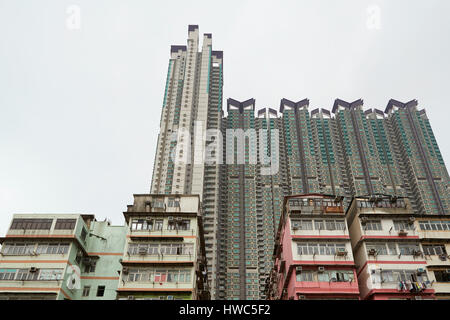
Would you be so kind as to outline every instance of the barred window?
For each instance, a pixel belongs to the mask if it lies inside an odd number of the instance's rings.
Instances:
[[[337,251],[346,249],[345,243],[298,243],[297,246],[297,253],[300,255],[311,255],[315,254],[322,255],[335,255]]]
[[[419,225],[422,231],[423,230],[443,231],[450,231],[450,220],[442,220],[444,221],[436,220],[432,220],[430,221],[419,221]]]
[[[403,230],[413,230],[414,228],[412,223],[407,220],[394,220],[394,228],[396,231]]]
[[[23,229],[24,230],[50,230],[53,220],[51,219],[13,219],[13,221],[10,229],[13,230]]]
[[[420,248],[418,244],[399,244],[399,249],[401,254],[404,255],[412,255],[416,252],[420,251]]]
[[[55,226],[55,230],[73,230],[75,227],[76,223],[76,219],[57,219]]]
[[[381,220],[369,220],[365,225],[365,230],[378,231],[382,230]]]
[[[444,245],[422,245],[423,249],[425,255],[439,255],[446,254],[446,250]]]
[[[380,243],[369,243],[371,244],[366,244],[366,245],[368,252],[371,250],[375,250],[378,255],[387,255],[388,253],[386,246],[386,244]]]

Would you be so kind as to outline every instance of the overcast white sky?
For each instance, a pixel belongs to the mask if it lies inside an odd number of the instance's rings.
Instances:
[[[199,24],[201,33],[213,33],[213,50],[224,50],[224,100],[229,97],[239,99],[256,98],[257,108],[270,107],[278,109],[281,97],[296,100],[310,98],[310,107],[330,108],[336,98],[352,101],[363,97],[366,108],[384,108],[390,98],[406,101],[418,98],[420,106],[426,109],[446,163],[450,160],[449,117],[450,85],[450,0],[413,1],[409,0],[369,1],[360,0],[260,1],[201,1],[91,0],[0,0],[0,236],[6,232],[13,213],[94,213],[98,219],[111,218],[114,224],[123,223],[122,213],[132,201],[132,194],[149,192],[166,75],[170,44],[186,44],[187,24]],[[66,24],[69,14],[65,11],[72,4],[82,9],[80,29],[69,29]],[[379,7],[379,25],[375,11],[367,11],[372,4]]]

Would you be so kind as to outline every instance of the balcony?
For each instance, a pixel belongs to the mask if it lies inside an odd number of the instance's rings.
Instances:
[[[319,281],[311,282],[300,282],[296,281],[295,284],[295,293],[308,294],[350,294],[359,295],[358,281],[338,282],[317,282]]]
[[[187,283],[169,282],[159,282],[155,281],[139,282],[132,282],[120,280],[117,291],[145,291],[149,292],[172,291],[193,291],[194,286],[192,282]]]
[[[122,264],[141,264],[139,263],[146,264],[162,264],[166,263],[183,264],[193,265],[196,260],[196,256],[194,253],[190,254],[178,254],[174,255],[170,254],[140,254],[130,255],[129,253],[125,253]]]

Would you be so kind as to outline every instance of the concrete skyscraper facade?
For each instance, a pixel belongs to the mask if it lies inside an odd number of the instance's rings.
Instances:
[[[199,48],[199,29],[197,25],[189,25],[187,45],[176,45],[171,47],[169,64],[160,122],[160,130],[155,158],[151,188],[151,194],[192,194],[199,195],[203,206],[205,238],[209,275],[213,297],[217,279],[213,276],[216,272],[216,260],[217,226],[219,207],[219,165],[215,163],[204,163],[202,159],[205,139],[200,139],[198,144],[194,139],[195,134],[201,135],[206,129],[212,130],[219,129],[222,115],[223,57],[223,51],[212,51],[212,34],[204,34],[202,44]]]

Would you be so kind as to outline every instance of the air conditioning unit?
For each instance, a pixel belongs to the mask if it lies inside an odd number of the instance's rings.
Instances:
[[[446,261],[447,259],[447,255],[446,254],[443,254],[439,255],[440,260],[442,261]]]
[[[299,273],[302,271],[302,266],[297,266],[296,268],[296,272]]]
[[[135,297],[133,296],[128,296],[128,298],[126,299],[131,300],[135,300]]]
[[[368,217],[360,217],[361,224],[366,224],[368,221]]]
[[[415,296],[414,299],[417,300],[422,300],[424,299],[420,296]]]
[[[402,229],[403,230],[399,230],[398,235],[401,236],[407,236],[408,232]]]
[[[299,227],[295,225],[291,228],[294,230],[298,230],[299,228]]]
[[[29,270],[29,272],[34,273],[38,271],[39,270],[35,267],[31,267]]]
[[[344,248],[338,248],[337,252],[336,250],[336,255],[339,256],[343,256],[347,255],[347,250]]]
[[[318,267],[318,272],[321,273],[323,273],[325,271],[325,267],[321,266]]]
[[[373,256],[377,255],[377,250],[375,249],[370,249],[369,251],[368,249],[368,254]]]
[[[306,300],[306,296],[304,295],[299,295],[298,298],[300,300]]]
[[[148,249],[146,248],[139,248],[139,254],[142,255],[146,255],[148,253]]]
[[[173,216],[169,216],[168,219],[169,223],[170,222],[174,220],[174,217]]]
[[[420,275],[424,273],[425,273],[425,269],[421,268],[418,268],[417,270],[417,274]]]
[[[176,220],[178,221],[182,221],[182,217],[177,217]]]

